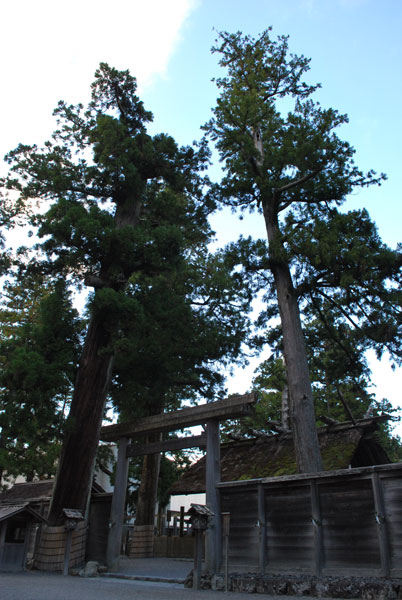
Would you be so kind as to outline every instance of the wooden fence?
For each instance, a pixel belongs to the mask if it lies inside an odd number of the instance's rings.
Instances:
[[[222,512],[230,512],[229,555],[229,567],[231,571],[256,571],[263,574],[300,573],[323,575],[344,575],[394,577],[402,577],[402,463],[312,474],[232,482],[219,484]]]

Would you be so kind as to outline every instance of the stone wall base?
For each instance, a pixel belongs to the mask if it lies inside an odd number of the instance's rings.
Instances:
[[[154,525],[134,525],[133,535],[131,540],[130,547],[129,558],[149,558],[153,557],[154,541]]]
[[[402,599],[402,579],[388,579],[349,577],[325,577],[321,578],[292,576],[274,576],[251,574],[229,574],[228,591],[244,593],[251,593],[268,594],[274,596],[308,596],[321,598],[375,600],[393,600]],[[225,576],[218,575],[203,574],[201,578],[201,589],[211,589],[215,591],[225,591]],[[185,587],[192,587],[192,571],[185,582]]]
[[[34,558],[34,568],[44,571],[63,571],[67,533],[64,526],[49,526],[43,525],[38,545]],[[85,564],[86,534],[86,521],[78,523],[77,528],[73,531],[71,544],[70,555],[69,568],[75,568]]]

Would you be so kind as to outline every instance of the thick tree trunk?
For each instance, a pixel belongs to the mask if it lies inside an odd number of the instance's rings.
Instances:
[[[289,403],[289,393],[287,383],[283,390],[282,394],[281,417],[281,423],[283,428],[290,430],[291,428],[290,418]]]
[[[55,485],[52,497],[48,519],[51,525],[57,525],[63,521],[62,508],[74,508],[86,512],[92,480],[94,466],[108,385],[111,377],[112,357],[111,353],[106,351],[110,338],[110,333],[106,331],[100,318],[95,315],[90,322],[79,367],[73,398],[67,424],[67,429],[59,462]]]
[[[154,523],[158,483],[161,458],[161,454],[150,454],[144,456],[140,486],[138,492],[138,498],[136,508],[136,514],[135,525],[153,525]],[[146,442],[159,441],[161,438],[160,433],[150,437]]]
[[[60,458],[48,517],[50,525],[56,525],[63,521],[62,508],[71,508],[78,509],[86,513],[89,499],[106,397],[112,374],[113,353],[110,349],[111,332],[105,328],[102,319],[95,314],[91,319],[87,332],[81,357]],[[129,198],[124,202],[120,202],[117,207],[115,217],[116,228],[120,228],[129,225],[133,227],[138,225],[142,203]],[[104,285],[109,285],[107,269],[101,269],[99,279]],[[121,279],[117,286],[124,289],[125,282]]]
[[[291,414],[291,420],[298,472],[315,472],[323,469],[316,427],[314,407],[305,343],[301,323],[298,303],[284,249],[282,243],[276,213],[270,213],[269,207],[264,206],[264,214],[270,250],[271,268],[274,278],[276,288],[282,328],[284,353],[286,366]]]
[[[144,558],[153,557],[154,545],[155,512],[157,497],[157,492],[161,458],[161,454],[144,455],[140,486],[138,492],[135,523],[131,545],[130,556],[134,558]],[[160,433],[147,438],[147,442],[159,441],[161,437]]]

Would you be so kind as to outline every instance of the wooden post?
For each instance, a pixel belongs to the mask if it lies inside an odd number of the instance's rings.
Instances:
[[[24,545],[24,550],[23,567],[25,571],[26,566],[27,558],[30,547],[31,538],[33,525],[32,521],[28,521],[27,523],[25,536]]]
[[[266,557],[266,529],[265,506],[265,496],[264,489],[263,485],[259,484],[258,487],[258,515],[259,537],[259,570],[261,575],[263,575],[265,571]]]
[[[212,521],[206,533],[206,560],[207,570],[212,573],[216,573],[220,570],[222,552],[220,499],[219,492],[216,486],[220,481],[220,447],[219,424],[219,420],[212,420],[207,423],[206,481],[206,504],[214,514]]]
[[[200,589],[201,575],[202,554],[203,536],[203,530],[196,530],[195,535],[194,565],[193,572],[193,589]]]
[[[5,541],[7,526],[7,520],[2,521],[4,522],[0,522],[0,567],[1,567],[3,560],[4,553]]]
[[[182,537],[184,536],[184,518],[185,510],[184,506],[181,506],[180,509],[180,517],[179,532],[179,536]]]
[[[109,524],[109,532],[107,544],[106,560],[109,571],[115,571],[119,568],[120,551],[123,525],[126,494],[128,471],[129,460],[126,455],[127,447],[129,443],[129,438],[122,438],[119,443],[118,456],[116,468],[114,487]]]
[[[324,554],[323,541],[322,523],[321,510],[319,498],[319,492],[316,480],[312,480],[310,484],[311,486],[311,496],[312,516],[312,520],[314,536],[314,557],[315,573],[318,578],[321,574],[323,563]]]
[[[228,585],[229,579],[229,546],[230,524],[230,512],[222,512],[223,533],[225,552],[225,592],[228,592],[229,584]]]
[[[63,575],[66,576],[68,575],[70,558],[71,546],[72,537],[73,533],[73,529],[68,529],[66,533],[66,540],[64,557],[63,570]]]
[[[381,573],[383,577],[388,577],[390,573],[390,556],[388,535],[387,528],[383,495],[381,480],[378,473],[376,471],[372,476],[372,484],[375,508],[376,513],[375,517],[377,522],[377,527],[380,551],[381,563]]]

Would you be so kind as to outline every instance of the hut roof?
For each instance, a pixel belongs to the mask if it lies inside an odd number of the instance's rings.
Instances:
[[[221,481],[225,482],[297,474],[297,469],[292,437],[288,434],[283,434],[261,438],[255,438],[221,444]],[[372,434],[378,428],[377,421],[390,418],[388,416],[361,420],[354,424],[346,423],[318,429],[321,453],[325,470],[336,470],[351,467],[369,466],[375,464],[386,464],[391,462],[385,451]],[[172,487],[170,491],[172,495],[198,493],[205,492],[205,467],[206,461],[205,456],[190,467]]]
[[[31,508],[27,502],[22,504],[17,504],[0,506],[0,522],[5,520],[18,514],[28,515],[35,521],[40,522],[44,522],[45,520],[42,516]]]
[[[50,499],[53,491],[54,479],[48,479],[50,480],[45,480],[21,483],[15,484],[10,488],[1,493],[0,494],[0,505],[7,504],[29,502],[42,502]],[[95,481],[92,486],[92,493],[104,493],[103,488],[98,484]]]
[[[26,501],[32,502],[33,501],[39,501],[48,499],[51,497],[53,488],[54,480],[49,480],[37,481],[15,484],[11,487],[0,494],[0,503],[18,503]]]

